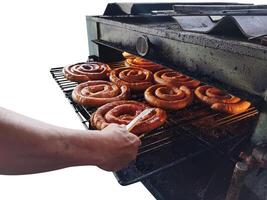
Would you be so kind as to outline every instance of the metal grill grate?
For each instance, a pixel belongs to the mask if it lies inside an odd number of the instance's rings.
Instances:
[[[139,150],[136,161],[132,162],[126,168],[114,173],[120,184],[125,185],[140,181],[157,173],[209,151],[214,151],[220,155],[229,155],[229,160],[235,161],[231,154],[239,144],[247,138],[250,131],[251,125],[258,113],[256,109],[252,107],[242,114],[231,115],[215,112],[196,100],[191,106],[179,111],[168,112],[168,120],[163,126],[158,128],[145,136],[142,140],[142,144]],[[77,84],[73,82],[66,80],[62,72],[62,68],[51,68],[51,74],[72,105],[87,129],[91,129],[89,121],[91,114],[97,109],[76,104],[71,97],[72,91]],[[138,95],[133,95],[131,99],[140,101],[144,101],[142,93]],[[124,62],[111,63],[110,67],[120,67]]]

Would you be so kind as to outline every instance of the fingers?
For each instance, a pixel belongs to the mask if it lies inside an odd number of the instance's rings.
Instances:
[[[121,125],[117,125],[121,128],[125,128],[126,130],[126,125],[122,124],[119,124]]]
[[[129,140],[138,146],[140,146],[141,145],[141,141],[139,137],[129,132],[128,132],[127,136]]]
[[[110,132],[113,132],[123,136],[127,138],[131,143],[137,145],[135,146],[139,146],[141,145],[141,141],[139,137],[131,133],[126,129],[126,125],[122,124],[118,125],[120,124],[113,123],[109,125],[105,128],[109,129]]]
[[[103,143],[103,148],[101,148],[101,154],[104,154],[104,161],[98,166],[101,168],[110,171],[114,171],[120,169],[125,166],[131,161],[136,159],[139,145],[140,147],[141,141],[138,136],[135,135],[131,133],[127,130],[125,125],[111,124],[102,130],[102,136],[103,141],[109,141]]]
[[[125,125],[119,125],[122,130],[123,128],[124,133],[127,137],[129,141],[130,141],[138,146],[142,145],[141,144],[141,141],[138,136],[135,135],[131,133],[127,130]]]
[[[110,123],[112,124],[110,124],[106,127],[107,129],[107,127],[116,129],[121,130],[126,130],[126,125],[122,124]]]

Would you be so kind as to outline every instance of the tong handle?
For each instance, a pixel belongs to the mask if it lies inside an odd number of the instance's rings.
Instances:
[[[143,111],[137,116],[127,125],[126,124],[126,129],[130,132],[135,126],[138,122],[138,121],[142,120],[145,116],[152,112],[155,108],[148,108]],[[138,137],[140,138],[144,137],[144,134],[143,134]]]

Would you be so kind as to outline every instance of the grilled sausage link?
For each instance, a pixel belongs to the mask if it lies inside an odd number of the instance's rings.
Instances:
[[[91,80],[102,80],[107,79],[110,71],[111,71],[110,67],[106,64],[98,62],[82,62],[84,63],[79,63],[67,66],[63,68],[63,73],[66,78],[71,81],[79,82],[83,82]]]
[[[206,104],[210,105],[212,109],[219,111],[224,112],[231,114],[236,114],[244,112],[251,106],[250,102],[244,101],[239,98],[227,93],[224,91],[213,87],[208,85],[204,85],[197,88],[196,87],[195,94],[199,100]]]
[[[110,76],[110,81],[120,86],[123,85],[125,85],[129,87],[131,91],[136,92],[144,91],[146,89],[153,84],[153,77],[152,72],[149,71],[145,69],[139,68],[130,67],[127,67],[123,68],[118,68],[111,71]]]
[[[163,66],[152,62],[143,58],[139,57],[130,57],[125,60],[125,66],[128,67],[134,67],[143,68],[148,70],[152,72],[155,72],[160,70],[164,68]]]
[[[75,102],[82,105],[93,106],[100,106],[110,102],[116,101],[123,100],[127,99],[129,97],[130,91],[128,87],[124,85],[120,86],[117,86],[116,84],[106,81],[98,80],[100,81],[90,81],[82,83],[75,87],[72,93],[72,97]]]
[[[200,85],[200,82],[178,72],[170,69],[164,69],[159,71],[154,74],[154,79],[157,83],[176,87],[185,86],[191,89],[194,88],[195,88]]]
[[[125,59],[131,58],[135,58],[136,56],[127,52],[123,52],[122,55]]]
[[[218,102],[225,103],[236,103],[240,101],[240,98],[234,96],[223,91],[208,85],[204,85],[197,88],[196,87],[195,94],[202,102],[203,102],[209,105],[211,105]]]
[[[247,101],[241,100],[240,102],[236,103],[230,103],[232,104],[224,103],[214,103],[211,107],[212,109],[223,112],[226,112],[230,114],[238,114],[246,111],[251,105],[251,103]]]
[[[100,130],[107,126],[111,123],[123,124],[127,125],[139,114],[148,107],[146,104],[140,102],[134,101],[118,101],[106,104],[98,108],[92,116],[90,121],[93,127]],[[154,111],[149,114],[143,119],[139,121],[131,131],[133,134],[139,135],[150,132],[165,123],[167,116],[165,111],[157,107]]]
[[[182,86],[178,88],[160,84],[157,84],[150,87],[145,91],[144,95],[146,100],[150,105],[164,109],[177,110],[181,109],[191,104],[193,100],[193,94],[190,89],[185,86]]]

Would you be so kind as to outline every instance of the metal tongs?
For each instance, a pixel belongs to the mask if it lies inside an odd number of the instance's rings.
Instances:
[[[143,111],[132,120],[126,127],[127,130],[130,131],[132,130],[139,121],[143,119],[149,114],[155,110],[155,108],[149,108],[147,109],[146,109]],[[140,138],[144,137],[144,133],[143,135],[140,135],[139,138]]]

